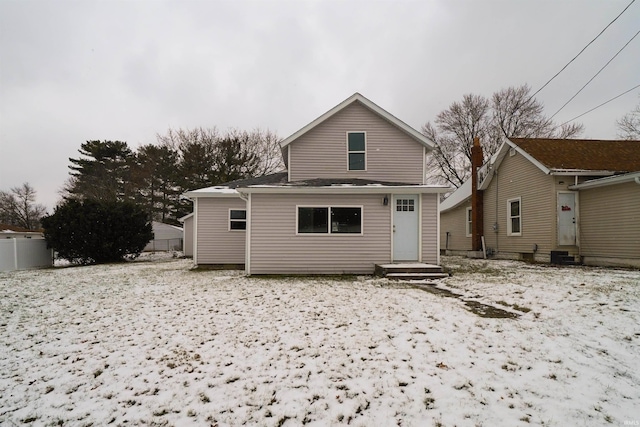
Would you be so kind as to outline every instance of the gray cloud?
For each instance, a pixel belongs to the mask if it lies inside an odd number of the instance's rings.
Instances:
[[[417,129],[467,92],[489,96],[500,88],[527,83],[537,90],[629,3],[625,1],[452,1],[97,1],[29,1],[5,0],[0,3],[0,152],[3,160],[0,172],[0,190],[29,181],[39,192],[39,200],[52,208],[68,173],[68,157],[76,157],[80,143],[90,139],[121,139],[133,146],[154,142],[156,133],[163,133],[170,127],[269,128],[286,137],[357,90]],[[572,95],[639,29],[640,4],[634,4],[603,36],[538,96],[550,115]],[[566,121],[640,82],[640,41],[639,37],[582,93],[555,118]],[[615,138],[615,121],[639,102],[637,90],[582,118],[588,138]]]

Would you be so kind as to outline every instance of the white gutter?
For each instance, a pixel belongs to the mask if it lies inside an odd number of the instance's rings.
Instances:
[[[586,181],[580,184],[570,186],[569,189],[574,190],[578,190],[585,189],[594,188],[617,184],[628,182],[634,182],[640,185],[640,172],[631,173],[602,178]]]
[[[253,193],[274,194],[355,194],[387,194],[391,193],[400,194],[404,193],[415,194],[427,194],[444,193],[451,192],[452,188],[447,186],[411,185],[395,186],[373,185],[358,186],[354,185],[334,185],[321,187],[307,186],[252,186],[239,189],[242,193],[249,194]]]

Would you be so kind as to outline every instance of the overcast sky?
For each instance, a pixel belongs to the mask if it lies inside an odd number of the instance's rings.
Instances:
[[[100,1],[0,0],[0,191],[28,182],[38,191],[38,201],[53,210],[68,174],[69,157],[78,157],[79,145],[88,140],[123,140],[133,148],[156,141],[156,134],[171,128],[214,127],[247,129],[268,128],[285,138],[357,91],[417,129],[467,92],[489,96],[498,89],[528,83],[535,91],[557,72],[629,4],[631,0],[411,1]],[[550,115],[557,110],[640,29],[640,4],[638,0],[568,68],[537,96]],[[640,35],[555,119],[564,122],[640,83]],[[640,102],[640,88],[579,119],[585,126],[584,138],[615,139],[615,122]]]

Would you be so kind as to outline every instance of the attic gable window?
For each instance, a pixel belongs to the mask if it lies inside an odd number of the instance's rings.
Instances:
[[[362,171],[366,170],[366,132],[348,132],[347,135],[348,163],[348,171]]]

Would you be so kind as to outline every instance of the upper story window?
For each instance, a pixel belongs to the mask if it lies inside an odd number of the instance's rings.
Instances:
[[[521,198],[515,198],[507,201],[507,236],[521,236],[522,221],[521,208]]]
[[[246,230],[246,210],[239,210],[229,209],[229,230]]]
[[[297,234],[306,234],[310,233],[317,234],[362,234],[362,207],[298,207],[297,217],[298,215]]]
[[[348,132],[347,135],[348,163],[348,171],[362,171],[366,170],[366,132]]]

